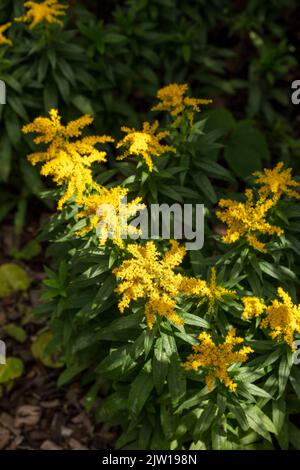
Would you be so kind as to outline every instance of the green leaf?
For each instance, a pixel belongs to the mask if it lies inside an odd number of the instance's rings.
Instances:
[[[218,199],[214,188],[206,174],[198,172],[199,173],[192,174],[192,177],[195,183],[200,190],[209,200],[211,202],[214,204],[216,203]]]
[[[230,167],[235,173],[238,176],[242,178],[246,178],[256,171],[261,170],[262,166],[262,162],[269,159],[269,152],[266,140],[263,134],[257,129],[253,127],[247,122],[242,122],[237,126],[228,140],[224,155],[227,162]]]
[[[235,417],[242,429],[242,430],[246,431],[249,429],[249,425],[246,414],[244,410],[239,404],[240,403],[235,402],[234,404],[228,404],[228,407],[229,409]]]
[[[191,397],[186,400],[177,408],[176,413],[180,414],[183,410],[193,408],[198,406],[199,408],[199,405],[204,398],[210,393],[207,386],[204,386],[200,392],[196,393],[194,393]]]
[[[220,420],[216,420],[213,424],[211,429],[212,443],[212,450],[233,450],[233,445],[228,439],[228,433],[226,429],[226,420],[223,416]]]
[[[50,355],[47,349],[49,345],[53,339],[53,335],[51,331],[45,331],[40,333],[37,337],[32,344],[31,349],[32,353],[35,358],[39,360],[46,366],[50,368],[61,368],[65,364]]]
[[[86,367],[86,365],[79,364],[75,363],[77,364],[71,364],[73,365],[67,367],[60,375],[57,382],[58,387],[62,387],[63,386],[69,382],[75,377],[81,373]]]
[[[0,167],[1,169],[0,174],[0,180],[6,182],[8,179],[10,172],[11,164],[12,150],[11,146],[10,141],[7,136],[8,135],[2,134],[0,140]]]
[[[86,411],[89,412],[91,411],[97,399],[98,394],[99,390],[101,387],[101,383],[99,382],[95,382],[90,388],[86,395],[84,397],[84,406]]]
[[[300,372],[297,367],[298,366],[294,366],[292,369],[292,371],[289,378],[293,388],[299,400],[300,400]]]
[[[210,329],[210,323],[202,318],[198,316],[181,310],[180,313],[182,316],[184,320],[184,324],[188,325],[197,326],[200,328]]]
[[[119,33],[107,33],[104,38],[105,42],[108,44],[119,44],[127,42],[127,36],[123,35]]]
[[[273,399],[272,395],[271,395],[263,389],[259,387],[254,384],[250,383],[245,383],[247,384],[243,384],[247,389],[253,396],[257,396],[269,399]]]
[[[4,325],[2,328],[6,333],[17,341],[21,343],[23,343],[25,342],[27,338],[27,334],[25,330],[21,327],[13,323],[9,323],[11,324]]]
[[[196,167],[206,172],[209,176],[214,177],[221,180],[232,182],[234,183],[235,181],[234,177],[231,174],[227,169],[215,162],[210,160],[203,159],[199,159],[199,160],[195,162]]]
[[[230,131],[236,125],[235,120],[233,114],[229,110],[224,108],[219,107],[216,109],[211,110],[206,112],[202,114],[207,118],[205,127],[205,131],[208,132],[214,131],[216,129],[221,129],[224,134]]]
[[[20,259],[29,260],[37,256],[41,253],[41,246],[39,242],[34,239],[30,241],[20,250],[13,249],[10,254],[16,259]]]
[[[19,142],[21,138],[21,129],[20,131],[21,126],[20,121],[17,115],[10,109],[5,114],[5,126],[8,137],[13,147],[15,147]]]
[[[211,425],[215,418],[217,410],[217,407],[215,403],[209,403],[204,409],[201,414],[199,418],[197,419],[193,434],[193,436],[194,440],[198,440],[205,431],[210,428]]]
[[[168,374],[168,383],[169,391],[171,396],[172,402],[175,406],[185,395],[186,391],[186,379],[183,367],[178,358],[178,353],[176,354],[172,354],[169,367]]]
[[[284,393],[290,374],[293,364],[292,360],[293,356],[291,352],[287,351],[285,355],[282,358],[280,362],[278,374],[278,378],[279,398]]]
[[[158,188],[159,193],[163,194],[163,195],[168,197],[173,200],[180,202],[183,202],[183,198],[182,197],[179,193],[178,195],[178,191],[173,188],[172,186],[168,186],[161,184],[160,184]]]
[[[18,201],[17,206],[17,210],[15,214],[14,221],[15,234],[20,235],[24,227],[26,217],[28,200],[27,199],[26,194],[22,194]]]
[[[127,345],[110,352],[110,354],[105,357],[96,368],[96,372],[100,374],[104,374],[110,378],[119,378],[121,373],[124,377],[128,371],[135,367],[136,363],[130,354],[128,345]]]
[[[277,400],[273,400],[272,405],[272,420],[276,429],[278,435],[280,434],[286,418],[286,404],[285,399],[281,398]]]
[[[290,422],[288,426],[289,436],[290,441],[292,445],[295,449],[300,450],[300,432],[299,428],[292,423]]]
[[[72,102],[75,107],[81,112],[84,114],[94,115],[94,111],[91,103],[89,99],[82,95],[77,95],[73,97]]]
[[[58,97],[57,90],[53,82],[49,82],[44,88],[44,94],[43,92],[44,104],[45,110],[48,111],[53,108],[57,108],[58,106]]]
[[[155,387],[158,393],[161,393],[167,376],[169,364],[169,357],[164,349],[163,338],[158,338],[155,344],[154,349],[154,353],[152,365],[153,381]]]
[[[18,378],[23,374],[24,370],[24,366],[23,362],[19,359],[14,357],[9,357],[7,360],[6,364],[2,365],[0,365],[0,384],[5,384],[13,380]]]
[[[108,326],[101,329],[99,333],[97,333],[97,339],[114,340],[118,332],[123,332],[131,329],[136,330],[140,329],[141,316],[140,312],[136,312],[138,313],[131,314],[127,316],[122,316],[122,317],[112,321]]]
[[[271,438],[268,432],[272,433],[277,434],[277,431],[274,425],[270,419],[258,406],[255,405],[245,410],[246,415],[250,426],[254,431],[261,435],[266,439],[271,442]]]
[[[37,170],[37,168],[35,168],[25,160],[21,160],[19,164],[21,173],[27,188],[30,193],[35,195],[39,197],[41,192],[45,189],[45,188],[41,180],[41,178]]]
[[[131,416],[134,417],[138,416],[143,408],[153,388],[153,383],[151,365],[151,361],[148,361],[135,379],[132,383],[129,394],[128,401],[128,409]]]
[[[12,263],[8,263],[0,266],[0,298],[6,297],[11,295],[16,292],[21,291],[26,291],[29,287],[31,283],[31,278],[23,268],[16,264]]]
[[[102,401],[96,412],[96,422],[108,422],[116,414],[123,410],[127,409],[127,392],[123,389],[121,389],[116,392],[111,394],[106,398]]]

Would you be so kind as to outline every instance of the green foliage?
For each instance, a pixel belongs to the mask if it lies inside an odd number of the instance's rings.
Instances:
[[[13,357],[7,357],[6,364],[2,365],[0,363],[0,396],[3,392],[3,386],[8,390],[12,387],[15,380],[21,377],[24,371],[24,365],[21,359]]]
[[[63,365],[59,360],[55,359],[53,354],[49,351],[49,348],[53,339],[53,334],[49,331],[41,331],[38,335],[32,344],[31,349],[33,355],[36,359],[40,361],[46,366],[52,368],[59,368],[63,366]]]
[[[21,327],[13,323],[11,323],[4,325],[2,328],[6,333],[17,341],[21,343],[23,343],[25,342],[27,338],[27,334],[25,330]]]
[[[20,266],[16,264],[12,263],[8,263],[0,265],[0,298],[3,298],[9,296],[14,293],[20,291],[26,291],[29,287],[31,283],[31,278],[24,269]]]
[[[231,171],[216,161],[224,145],[219,140],[232,138],[238,143],[238,132],[245,133],[249,147],[244,150],[252,156],[257,148],[259,166],[242,167],[242,176],[250,181],[252,168],[256,170],[269,158],[263,137],[249,122],[239,123],[223,109],[209,112],[192,126],[166,127],[170,132],[168,142],[178,151],[156,158],[154,170],[150,173],[143,162],[134,160],[113,163],[113,170],[105,170],[96,177],[99,183],[112,187],[120,183],[129,189],[132,196],[140,195],[146,203],[206,203],[205,244],[201,251],[190,251],[180,272],[207,280],[212,267],[217,267],[217,285],[238,291],[236,296],[225,295],[211,305],[204,299],[190,297],[177,299],[177,310],[185,325],[179,326],[157,315],[153,328],[149,330],[145,318],[145,304],[142,300],[135,302],[121,315],[117,307],[116,280],[111,270],[124,260],[126,253],[110,241],[100,247],[95,231],[79,237],[76,203],[71,202],[43,227],[40,240],[52,240],[47,254],[53,258],[53,268],[47,270],[48,278],[44,282],[43,302],[35,313],[48,318],[53,337],[52,350],[61,351],[65,367],[57,383],[61,386],[80,375],[83,386],[87,388],[86,405],[98,421],[121,426],[123,431],[117,443],[117,448],[162,449],[283,449],[297,447],[296,439],[286,433],[292,417],[299,408],[298,367],[292,363],[293,352],[285,342],[272,340],[266,331],[259,328],[259,319],[244,321],[241,297],[252,295],[264,298],[266,303],[275,298],[279,285],[289,293],[293,299],[297,298],[300,247],[296,235],[299,230],[300,205],[284,197],[272,209],[270,217],[272,224],[284,228],[284,236],[265,237],[267,252],[256,251],[243,238],[231,246],[225,245],[216,229],[215,203],[238,185]],[[232,364],[228,370],[237,387],[233,393],[218,379],[212,390],[207,387],[205,367],[193,372],[183,366],[200,332],[207,331],[217,343],[233,325],[253,352],[245,364]],[[169,242],[161,239],[156,243],[162,252],[166,252]],[[99,401],[98,397],[104,386],[109,387],[110,393]],[[229,196],[242,200],[240,192]],[[240,171],[233,165],[233,169],[238,176]],[[242,151],[242,138],[239,144]]]

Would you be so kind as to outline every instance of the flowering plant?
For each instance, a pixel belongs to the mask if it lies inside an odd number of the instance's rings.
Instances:
[[[162,120],[143,124],[141,130],[122,128],[126,134],[119,142],[108,136],[82,136],[84,127],[92,122],[88,115],[63,125],[57,110],[50,110],[50,118],[40,116],[22,129],[26,133],[38,133],[34,143],[44,146],[28,157],[32,164],[41,164],[42,175],[51,177],[59,188],[50,194],[58,199],[58,211],[44,228],[40,238],[52,241],[48,253],[53,258],[53,269],[47,271],[42,304],[35,313],[47,316],[53,337],[48,350],[61,350],[65,369],[58,380],[60,386],[81,373],[83,386],[89,387],[85,400],[87,409],[94,412],[97,420],[121,426],[123,431],[116,445],[121,448],[162,449],[234,449],[287,448],[295,443],[295,427],[289,417],[299,408],[299,372],[295,363],[296,341],[300,333],[300,307],[297,302],[300,244],[297,238],[300,216],[298,182],[282,164],[254,175],[245,194],[227,194],[234,179],[228,170],[206,157],[204,119],[197,119],[200,104],[208,105],[210,101],[187,97],[188,85],[172,84],[158,91],[156,110],[167,112],[167,124]],[[117,207],[119,199],[128,195],[126,224],[149,203],[205,203],[205,242],[202,250],[187,251],[182,240],[141,240],[138,227],[132,227],[124,238],[121,212],[115,209],[113,219],[103,206]],[[208,181],[214,192],[199,190],[203,181]],[[200,145],[204,148],[200,157],[194,150]]]

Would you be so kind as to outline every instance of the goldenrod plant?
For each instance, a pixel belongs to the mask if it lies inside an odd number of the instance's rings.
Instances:
[[[59,387],[79,375],[86,393],[85,404],[96,420],[120,426],[122,430],[116,447],[128,449],[278,449],[297,448],[300,432],[293,424],[293,416],[300,408],[300,373],[294,359],[300,333],[299,306],[297,298],[300,253],[299,230],[299,182],[282,162],[253,175],[244,193],[240,193],[230,172],[206,156],[212,151],[215,133],[206,132],[200,108],[210,106],[210,100],[190,97],[187,84],[173,83],[158,91],[153,120],[132,128],[123,127],[124,136],[84,136],[84,128],[93,120],[87,115],[63,125],[60,111],[54,108],[25,126],[22,132],[35,134],[36,152],[28,156],[30,162],[40,167],[42,176],[49,176],[58,187],[47,194],[58,201],[57,212],[43,229],[39,239],[51,241],[47,252],[53,261],[44,283],[43,302],[35,313],[46,318],[53,337],[47,351],[62,351],[59,361],[65,364],[59,379]],[[130,223],[137,213],[152,204],[173,204],[175,200],[180,205],[205,203],[205,241],[202,250],[186,250],[185,239],[143,238],[138,226]],[[117,202],[127,196],[125,225]],[[113,217],[103,206],[114,207]]]

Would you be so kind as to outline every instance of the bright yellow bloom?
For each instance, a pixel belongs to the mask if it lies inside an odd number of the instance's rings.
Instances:
[[[23,133],[30,133],[32,132],[41,134],[33,140],[37,144],[48,144],[46,151],[33,153],[28,156],[29,161],[34,165],[39,162],[43,163],[41,170],[42,176],[51,176],[54,182],[61,186],[66,184],[66,190],[58,204],[58,209],[61,209],[64,203],[74,195],[81,197],[88,186],[94,186],[92,175],[91,165],[95,162],[106,162],[106,152],[97,150],[94,145],[101,143],[112,142],[112,138],[108,136],[90,136],[82,138],[78,140],[70,140],[80,136],[83,128],[92,123],[93,117],[86,115],[76,120],[71,122],[65,126],[61,124],[61,119],[57,110],[53,109],[49,112],[50,118],[42,117],[38,117],[31,123],[23,127]]]
[[[236,291],[227,289],[222,286],[217,284],[216,273],[216,269],[212,267],[211,273],[211,277],[209,282],[207,285],[207,290],[206,297],[208,298],[209,302],[209,312],[211,312],[216,302],[221,301],[222,301],[223,297],[225,296],[229,296],[233,297],[236,295]]]
[[[236,391],[237,385],[230,377],[227,370],[229,365],[237,363],[243,363],[248,360],[248,355],[254,351],[251,347],[243,346],[241,349],[233,351],[239,345],[244,342],[244,339],[236,336],[236,331],[234,328],[230,328],[224,342],[220,344],[215,344],[212,339],[210,334],[206,332],[201,333],[198,337],[200,344],[193,346],[194,353],[189,356],[185,364],[185,367],[196,371],[200,368],[207,368],[206,370],[207,374],[205,379],[210,392],[213,388],[217,378],[232,392]]]
[[[185,96],[188,89],[188,84],[180,84],[182,85],[176,84],[170,84],[160,89],[157,93],[157,97],[160,102],[154,107],[153,106],[152,110],[166,111],[170,113],[172,117],[176,118],[172,125],[176,127],[181,121],[185,112],[191,124],[193,123],[194,112],[200,112],[201,110],[199,105],[206,105],[212,103],[212,100],[206,99],[201,99],[193,98]]]
[[[279,200],[282,195],[285,194],[292,198],[300,199],[300,193],[292,189],[300,186],[298,182],[292,178],[291,173],[293,169],[289,169],[283,170],[284,164],[283,162],[279,162],[274,169],[264,169],[264,172],[257,172],[253,174],[256,176],[256,183],[262,185],[259,191],[261,195],[265,197],[271,195],[276,201]]]
[[[184,323],[182,318],[176,312],[176,298],[181,294],[183,295],[189,293],[195,285],[194,279],[190,279],[174,272],[174,268],[181,264],[183,258],[186,252],[185,248],[180,246],[174,239],[171,243],[171,248],[161,259],[153,241],[147,242],[145,246],[140,246],[136,244],[132,244],[128,245],[127,250],[132,256],[132,258],[123,262],[120,267],[115,269],[114,274],[121,281],[115,292],[123,296],[118,306],[122,314],[131,302],[140,299],[146,299],[145,312],[146,320],[149,328],[152,329],[157,315],[167,318],[175,324],[180,325]]]
[[[18,18],[15,18],[15,21],[22,22],[27,22],[31,23],[29,28],[32,29],[39,24],[43,22],[46,22],[50,24],[57,24],[63,27],[63,23],[58,17],[64,16],[66,14],[65,10],[69,7],[67,5],[63,5],[56,0],[45,0],[40,3],[32,1],[28,1],[23,4],[29,10],[22,16]]]
[[[117,245],[121,248],[125,247],[123,239],[131,235],[139,233],[139,229],[131,225],[128,225],[128,220],[145,207],[141,202],[141,198],[136,198],[132,201],[128,203],[123,203],[123,198],[127,197],[128,189],[120,187],[116,187],[109,189],[102,187],[97,187],[95,192],[89,195],[84,195],[77,199],[77,203],[85,207],[77,216],[79,218],[89,218],[89,223],[85,228],[78,232],[80,236],[96,228],[99,237],[100,245],[104,245],[109,237]]]
[[[247,189],[245,194],[246,196],[246,202],[240,202],[228,199],[221,199],[219,202],[219,206],[222,210],[217,211],[216,214],[219,219],[228,226],[226,233],[222,238],[224,242],[230,244],[235,242],[245,236],[250,246],[260,251],[265,252],[265,244],[258,240],[257,235],[274,235],[281,236],[284,232],[280,227],[274,226],[267,222],[266,217],[269,210],[276,202],[272,199],[267,199],[261,196],[257,202],[254,201],[253,191],[251,189]]]
[[[150,173],[153,169],[153,157],[158,157],[167,152],[175,152],[175,149],[171,146],[161,144],[160,141],[170,134],[166,131],[156,133],[158,126],[158,122],[156,121],[152,124],[147,122],[143,123],[143,127],[142,131],[138,131],[125,127],[120,129],[128,134],[117,144],[117,148],[124,147],[128,149],[117,159],[121,160],[133,155],[138,156],[142,156],[149,169]]]
[[[241,299],[244,305],[244,310],[242,315],[243,319],[247,320],[253,317],[257,317],[262,315],[266,308],[262,300],[257,297],[253,296],[247,296],[249,297],[244,297]]]
[[[236,291],[227,289],[222,286],[217,284],[216,279],[216,269],[212,267],[210,281],[208,282],[195,278],[187,278],[187,283],[186,292],[188,295],[200,297],[208,299],[209,305],[208,312],[211,312],[216,302],[221,301],[224,296],[230,296],[232,297],[236,295]],[[182,281],[182,288],[186,287],[185,286],[185,281]]]
[[[182,293],[187,295],[194,296],[198,296],[202,297],[207,296],[211,293],[210,292],[206,281],[197,278],[193,278],[183,277],[181,283],[180,288]]]
[[[293,349],[294,332],[300,333],[300,305],[294,305],[290,297],[282,288],[278,288],[278,295],[282,302],[276,299],[272,303],[269,307],[266,308],[266,316],[262,321],[260,325],[261,328],[270,330],[269,335],[274,340],[280,341],[283,340]]]
[[[12,24],[13,23],[9,22],[5,24],[0,26],[0,45],[7,45],[11,46],[13,45],[12,41],[5,36],[4,33],[6,31],[11,27]]]

